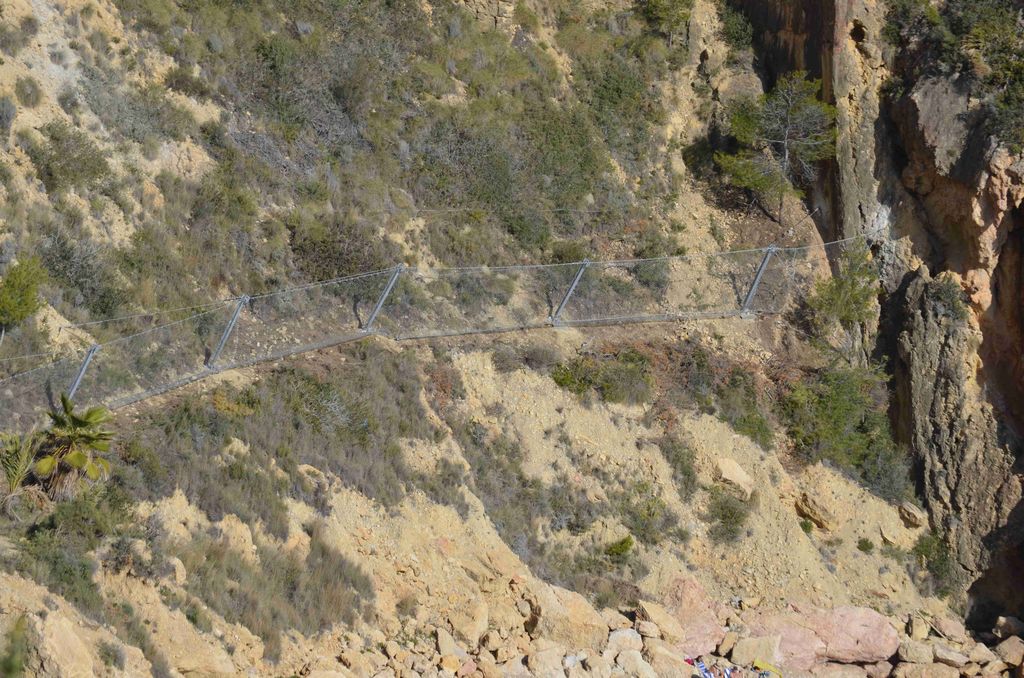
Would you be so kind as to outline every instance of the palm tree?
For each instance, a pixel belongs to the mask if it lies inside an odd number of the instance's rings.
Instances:
[[[20,519],[15,510],[15,506],[22,500],[27,500],[40,509],[48,503],[48,497],[37,484],[25,484],[33,469],[33,463],[40,447],[41,439],[36,433],[21,436],[0,434],[0,468],[3,474],[3,485],[0,489],[5,494],[0,501],[0,509],[8,516],[16,520]]]
[[[101,456],[109,451],[114,432],[104,427],[113,417],[105,407],[92,407],[81,413],[75,412],[73,403],[66,395],[61,394],[61,409],[50,412],[51,426],[43,435],[42,452],[35,465],[35,474],[43,480],[49,497],[54,500],[62,500],[74,498],[81,484],[83,475],[90,481],[95,481],[107,476],[110,471],[109,462]]]

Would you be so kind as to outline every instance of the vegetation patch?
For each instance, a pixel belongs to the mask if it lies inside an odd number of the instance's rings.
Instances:
[[[26,150],[36,169],[37,175],[50,194],[57,194],[72,188],[81,189],[92,188],[108,177],[110,170],[105,156],[90,138],[84,133],[63,122],[49,122],[39,129],[46,141],[38,142],[28,139]]]
[[[769,449],[773,446],[774,432],[769,416],[771,411],[770,403],[775,396],[773,386],[759,379],[753,366],[738,364],[723,354],[695,341],[687,341],[671,353],[671,360],[675,365],[670,380],[671,385],[668,396],[694,405],[703,412],[716,415],[740,433],[749,437],[764,449]]]
[[[953,71],[961,73],[972,83],[977,94],[987,100],[986,114],[990,130],[1013,149],[1019,150],[1024,143],[1024,68],[1024,35],[1019,29],[1019,6],[1005,0],[950,0],[939,5],[922,0],[896,0],[889,3],[888,22],[884,34],[893,45],[905,46],[907,53],[902,60],[904,81],[890,91],[899,91],[928,75],[943,74]]]
[[[324,529],[319,523],[310,527],[310,549],[305,558],[268,548],[259,549],[257,564],[231,549],[226,542],[208,537],[195,538],[176,552],[190,574],[187,586],[189,591],[201,599],[230,622],[244,625],[264,641],[267,657],[273,660],[280,656],[281,636],[287,629],[296,629],[307,635],[314,635],[340,622],[351,624],[374,600],[372,581],[358,568],[325,541]]]
[[[604,401],[612,403],[639,404],[648,402],[653,398],[655,387],[649,359],[645,355],[634,349],[626,349],[612,356],[581,356],[555,366],[552,371],[552,377],[559,386],[583,398],[588,397],[591,392],[596,392]]]
[[[810,463],[825,460],[851,472],[876,494],[890,501],[900,501],[912,495],[909,478],[909,462],[906,452],[894,443],[887,414],[888,394],[885,375],[874,367],[825,367],[805,380],[795,384],[780,402],[780,412],[797,454]]]
[[[707,510],[706,519],[710,524],[708,533],[712,540],[718,543],[731,543],[739,541],[744,534],[745,526],[750,514],[755,497],[745,501],[719,486],[714,486],[709,489],[709,501]]]
[[[697,474],[695,466],[695,456],[693,450],[684,442],[673,436],[666,436],[658,441],[658,447],[666,461],[672,470],[673,479],[681,500],[685,502],[690,500],[697,488]]]
[[[122,456],[140,472],[141,494],[150,497],[168,496],[177,487],[215,520],[232,512],[248,523],[260,521],[271,534],[284,537],[288,532],[284,497],[293,496],[328,511],[319,486],[297,470],[303,463],[336,475],[347,485],[391,507],[405,496],[406,488],[418,478],[405,464],[397,441],[401,438],[431,439],[434,434],[419,399],[422,382],[411,354],[372,353],[362,353],[362,367],[346,374],[344,382],[321,378],[301,369],[282,369],[240,392],[228,388],[207,399],[187,399],[165,413],[152,415],[144,430],[124,447]],[[222,454],[232,438],[252,444],[246,455]],[[223,463],[211,464],[209,459],[221,459]],[[283,476],[272,471],[275,467],[285,472]]]

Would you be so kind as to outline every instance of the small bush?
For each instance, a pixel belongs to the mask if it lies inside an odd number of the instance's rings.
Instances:
[[[125,654],[123,648],[119,645],[105,641],[101,641],[98,647],[98,655],[105,666],[111,667],[119,669],[123,669],[125,664]]]
[[[731,55],[751,49],[753,42],[753,28],[751,22],[743,12],[730,6],[726,1],[722,0],[718,5],[718,12],[721,23],[720,36],[729,47]]]
[[[811,534],[813,530],[814,526],[813,522],[808,519],[802,519],[799,524],[802,530],[807,534]]]
[[[743,534],[743,530],[751,511],[750,502],[746,502],[720,487],[716,486],[710,489],[710,499],[708,507],[707,519],[711,524],[708,535],[717,543],[730,543],[738,541]]]
[[[15,327],[34,314],[42,305],[39,293],[39,287],[46,279],[46,273],[39,258],[30,257],[20,261],[7,269],[0,281],[0,332]]]
[[[651,373],[649,360],[644,355],[633,349],[626,349],[611,358],[601,359],[589,356],[581,356],[573,360],[556,365],[552,371],[552,377],[559,386],[579,396],[586,396],[592,389],[597,391],[604,401],[615,403],[637,404],[649,401],[653,397],[655,384]]]
[[[880,496],[891,501],[899,501],[910,495],[909,462],[906,454],[894,443],[887,414],[888,395],[885,376],[877,368],[833,367],[823,370],[811,378],[796,384],[781,401],[781,413],[796,452],[809,462],[827,460],[855,473],[866,486]]]
[[[29,529],[22,545],[18,569],[77,606],[83,613],[95,619],[103,619],[104,600],[93,579],[93,561],[89,554],[105,540],[127,529],[131,508],[131,499],[117,482],[111,482],[70,501],[58,504],[52,514]]]
[[[931,283],[928,288],[928,297],[933,307],[942,315],[949,317],[958,322],[965,322],[968,318],[968,309],[964,299],[964,293],[962,287],[951,277],[943,276]]]
[[[6,143],[8,137],[13,123],[17,114],[17,107],[13,99],[9,96],[4,96],[0,98],[0,141]]]
[[[872,553],[874,550],[874,543],[868,538],[863,537],[858,540],[857,545],[857,549],[862,552],[868,554]]]
[[[164,83],[168,88],[177,91],[201,101],[209,99],[211,95],[211,91],[209,85],[202,79],[193,75],[191,69],[179,65],[170,69],[165,76]]]
[[[627,484],[626,488],[610,497],[611,502],[623,524],[637,540],[645,544],[653,545],[672,535],[677,533],[678,517],[670,510],[653,485],[645,480]]]
[[[751,374],[739,368],[734,368],[725,382],[719,385],[716,391],[719,417],[728,423],[738,432],[749,437],[765,450],[772,447],[774,435],[771,425],[761,409],[754,379]]]
[[[39,130],[47,141],[43,143],[30,143],[27,151],[35,166],[37,175],[50,194],[57,194],[72,188],[81,189],[92,188],[109,175],[110,170],[105,156],[90,138],[82,132],[63,122],[49,122]]]
[[[17,617],[7,634],[3,651],[0,655],[0,675],[11,678],[21,678],[24,674],[28,653],[31,648],[28,635],[28,624],[27,619],[23,613]]]
[[[632,553],[634,546],[634,538],[630,535],[628,535],[610,544],[605,549],[605,554],[614,562],[620,564],[626,562]]]
[[[697,487],[697,475],[695,465],[695,456],[693,450],[686,444],[673,436],[667,436],[658,441],[658,446],[664,458],[672,469],[674,481],[681,500],[685,502],[689,501]]]
[[[948,545],[938,534],[932,532],[921,535],[912,549],[911,553],[919,566],[923,566],[929,574],[933,588],[938,595],[943,596],[951,594],[956,586],[956,565]]]
[[[642,0],[638,3],[645,18],[660,32],[669,37],[670,41],[685,31],[693,6],[693,0]]]
[[[29,15],[21,18],[17,26],[6,23],[0,23],[0,51],[12,56],[16,56],[38,32],[39,25],[34,16]]]
[[[870,251],[865,243],[859,241],[845,250],[838,259],[836,272],[831,278],[817,283],[806,303],[813,315],[812,320],[820,337],[825,338],[826,334],[837,326],[852,333],[860,323],[866,322],[874,317],[876,300],[879,290],[879,279],[877,270],[872,261]]]
[[[498,372],[506,373],[511,372],[521,367],[520,357],[515,347],[507,344],[501,344],[494,348],[491,354],[492,363]]]
[[[41,104],[43,96],[41,88],[37,81],[30,76],[23,76],[16,80],[14,91],[19,103],[29,108],[34,108]]]
[[[190,574],[187,589],[232,623],[240,623],[250,629],[264,641],[268,658],[278,658],[281,648],[281,636],[287,629],[297,629],[308,636],[326,630],[336,623],[352,623],[374,597],[372,581],[359,569],[326,542],[322,525],[312,526],[309,552],[303,561],[293,554],[261,549],[257,565],[233,550],[223,541],[216,541],[208,537],[195,539],[178,553]]]
[[[109,251],[85,236],[71,233],[68,229],[60,227],[43,242],[41,250],[43,264],[52,280],[75,292],[70,301],[77,306],[83,306],[97,316],[112,316],[127,300],[128,294],[110,259]]]

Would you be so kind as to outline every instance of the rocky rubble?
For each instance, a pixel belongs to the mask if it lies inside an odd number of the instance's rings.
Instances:
[[[687,635],[682,619],[665,606],[642,600],[634,610],[604,610],[607,629],[603,640],[596,650],[523,633],[517,636],[489,631],[476,649],[457,642],[447,630],[429,625],[412,631],[417,640],[409,650],[390,639],[378,647],[368,646],[359,636],[347,635],[350,646],[338,656],[341,669],[310,674],[382,678],[427,676],[500,678],[537,676],[546,678],[700,676],[699,665],[733,669],[733,676],[754,676],[760,669],[786,676],[917,677],[1019,676],[1024,658],[1024,642],[1017,636],[1008,637],[992,648],[973,640],[954,619],[896,621],[867,608],[838,608],[834,610],[798,610],[755,616],[728,614],[716,649],[696,656],[683,649],[695,639]]]

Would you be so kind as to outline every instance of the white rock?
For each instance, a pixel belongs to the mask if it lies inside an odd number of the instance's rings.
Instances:
[[[638,678],[659,678],[658,675],[651,666],[643,658],[639,650],[630,649],[621,651],[616,658],[616,663],[630,676]]]
[[[717,460],[717,478],[724,483],[738,488],[742,493],[745,499],[749,499],[753,491],[754,485],[753,480],[745,470],[733,459],[726,457],[719,457]]]

